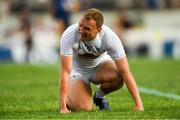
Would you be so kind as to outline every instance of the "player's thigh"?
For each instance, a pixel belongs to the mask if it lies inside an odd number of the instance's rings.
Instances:
[[[100,83],[105,82],[107,82],[113,80],[118,79],[120,76],[117,71],[117,68],[115,62],[112,60],[107,60],[102,63],[100,65],[96,71],[95,76],[95,80]]]
[[[68,97],[68,103],[72,109],[78,109],[76,110],[81,109],[79,110],[83,109],[81,110],[86,109],[84,110],[88,109],[91,109],[92,107],[92,92],[91,88],[89,84],[82,80],[71,80],[70,85],[70,87]]]

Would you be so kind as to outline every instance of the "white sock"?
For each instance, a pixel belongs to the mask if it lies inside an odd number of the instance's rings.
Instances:
[[[106,94],[102,91],[100,87],[99,87],[96,93],[96,98],[105,98],[105,96]]]

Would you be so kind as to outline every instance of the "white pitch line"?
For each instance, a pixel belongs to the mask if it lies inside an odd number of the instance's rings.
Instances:
[[[140,92],[147,94],[158,96],[172,99],[176,100],[180,100],[180,96],[175,94],[168,93],[164,93],[153,89],[149,89],[141,86],[138,86]]]

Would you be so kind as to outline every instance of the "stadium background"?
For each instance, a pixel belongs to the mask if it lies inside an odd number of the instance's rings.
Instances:
[[[72,12],[70,20],[70,24],[77,23],[83,11],[88,8],[94,7],[98,8],[103,11],[105,18],[105,23],[109,26],[118,34],[122,41],[126,49],[127,54],[134,57],[139,56],[146,56],[157,59],[165,57],[180,58],[180,37],[179,33],[180,29],[180,17],[179,10],[180,2],[177,0],[143,0],[145,1],[137,0],[100,0],[96,1],[94,0],[90,1],[76,0],[79,4],[79,8],[76,12]],[[23,5],[28,8],[30,14],[29,15],[33,45],[30,51],[29,60],[30,63],[54,63],[58,60],[58,56],[56,48],[61,35],[55,32],[55,20],[51,13],[51,0],[25,0],[27,1],[15,0],[11,1],[1,0],[0,3],[1,18],[0,23],[0,61],[12,61],[16,63],[20,63],[27,62],[26,55],[25,43],[25,39],[26,35],[22,32],[18,31],[20,25],[22,21],[20,20],[21,12]]]

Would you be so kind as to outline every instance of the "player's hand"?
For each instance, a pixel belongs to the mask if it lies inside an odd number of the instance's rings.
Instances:
[[[134,111],[139,112],[145,111],[144,110],[143,106],[135,106]]]
[[[66,108],[61,108],[60,111],[60,113],[64,113],[62,114],[67,113],[71,113],[71,111]]]

